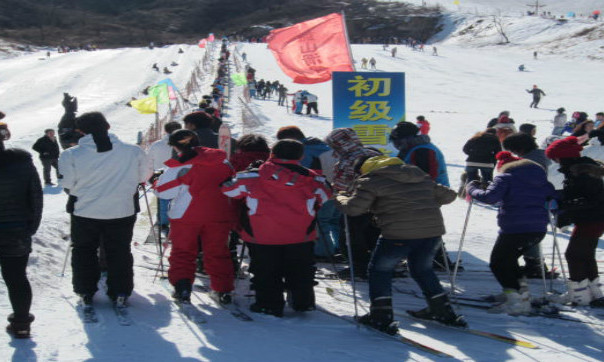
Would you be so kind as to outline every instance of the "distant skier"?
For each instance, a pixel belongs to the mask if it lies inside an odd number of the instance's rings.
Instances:
[[[319,116],[318,115],[318,98],[315,94],[307,93],[306,98],[307,106],[306,111],[306,115],[311,115],[311,111],[313,111],[314,109],[315,115]]]
[[[367,67],[368,59],[364,57],[363,59],[362,57],[361,64],[361,69],[367,69]]]
[[[34,144],[32,148],[39,153],[40,160],[43,166],[43,174],[45,183],[47,186],[51,186],[55,185],[51,181],[51,168],[55,168],[57,175],[57,179],[59,178],[58,171],[58,160],[60,152],[58,143],[55,137],[55,131],[52,129],[46,129],[44,136],[38,139]]]
[[[286,102],[287,98],[287,93],[288,89],[282,84],[280,84],[278,90],[279,97],[278,100],[278,105],[281,106],[287,106]]]
[[[393,47],[391,51],[392,57],[396,57],[397,51],[397,47]]]
[[[77,97],[71,97],[68,93],[64,93],[64,98],[62,102],[65,112],[60,121],[57,128],[58,128],[59,141],[63,149],[67,149],[73,146],[77,145],[79,139],[82,135],[76,130],[75,120],[78,107]]]
[[[157,63],[155,63],[152,65],[152,69],[158,72],[160,71],[159,67],[158,67]]]
[[[533,54],[534,59],[536,60],[538,57],[538,52],[536,51],[534,51]]]
[[[242,59],[244,62],[247,61],[247,54],[244,52],[241,57],[242,57]]]
[[[438,56],[438,54],[437,47],[433,46],[432,48],[433,52],[432,55],[434,56]]]
[[[518,71],[522,72],[526,70],[525,66],[526,65],[522,64],[518,66]]]
[[[163,73],[166,74],[171,74],[172,72],[166,67],[163,68]]]
[[[376,69],[376,61],[374,57],[372,57],[369,61],[369,63],[371,67],[371,69]]]
[[[530,103],[530,108],[538,108],[538,105],[540,101],[542,95],[546,97],[546,95],[542,90],[537,87],[537,85],[533,85],[533,89],[529,90],[527,88],[527,92],[532,94],[533,96],[533,100],[531,104]]]
[[[561,107],[556,110],[557,113],[553,121],[554,127],[552,131],[552,135],[556,135],[560,136],[563,134],[567,120],[567,116],[565,112],[565,108]]]

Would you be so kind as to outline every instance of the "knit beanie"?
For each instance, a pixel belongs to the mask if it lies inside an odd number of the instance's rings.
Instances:
[[[551,159],[576,158],[581,156],[580,152],[584,149],[578,142],[578,138],[574,136],[570,136],[563,139],[558,140],[549,145],[545,152],[546,156]]]
[[[414,124],[410,122],[402,121],[397,124],[392,130],[390,137],[391,141],[407,137],[415,136],[419,133],[419,128]]]
[[[496,154],[496,159],[498,160],[497,165],[497,170],[500,170],[503,165],[510,162],[521,160],[521,158],[516,157],[512,155],[513,154],[508,151],[502,151]]]

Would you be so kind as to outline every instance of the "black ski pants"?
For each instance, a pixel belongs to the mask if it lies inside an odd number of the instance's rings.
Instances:
[[[540,97],[534,97],[532,103],[530,104],[530,108],[538,108],[538,104],[540,103]]]
[[[545,232],[530,232],[528,233],[506,234],[502,233],[498,236],[491,254],[490,261],[490,267],[495,277],[503,289],[510,289],[519,290],[520,286],[519,281],[522,277],[522,273],[519,266],[518,259],[527,250],[540,243],[545,236]]]
[[[569,268],[570,280],[579,282],[585,279],[592,281],[598,277],[598,267],[596,259],[596,250],[599,239],[604,234],[604,222],[577,222],[570,239],[565,255]]]
[[[250,259],[250,271],[253,275],[251,282],[255,293],[256,303],[263,307],[274,309],[282,309],[284,305],[283,292],[289,291],[294,310],[304,311],[315,307],[314,282],[314,241],[294,244],[278,245],[265,245],[253,243],[248,243]]]
[[[10,300],[14,314],[16,320],[27,320],[32,302],[32,290],[26,274],[26,270],[29,254],[22,256],[0,256],[0,267],[4,281],[7,287]]]
[[[44,182],[47,184],[51,183],[51,168],[55,169],[56,176],[58,181],[58,159],[42,159],[41,157],[40,161],[41,160],[43,167],[43,172]]]
[[[136,215],[124,218],[114,219],[95,219],[80,217],[72,215],[71,222],[71,231],[73,251],[72,256],[73,281],[74,292],[78,294],[93,294],[98,290],[97,285],[100,278],[98,251],[101,241],[104,247],[107,266],[107,295],[112,298],[122,295],[129,296],[133,289],[133,259],[130,244],[132,240],[134,226],[136,219]]]
[[[314,110],[315,114],[319,115],[318,114],[318,107],[317,102],[309,102],[307,105],[307,107],[306,114],[309,115],[312,113],[310,112]]]

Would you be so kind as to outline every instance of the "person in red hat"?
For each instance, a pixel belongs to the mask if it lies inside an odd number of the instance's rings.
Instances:
[[[497,164],[497,170],[500,172],[486,190],[481,189],[479,181],[471,181],[466,188],[468,195],[481,202],[492,204],[500,203],[498,217],[499,233],[490,257],[490,267],[495,277],[503,288],[503,303],[492,308],[492,312],[505,313],[512,315],[530,314],[531,310],[530,298],[527,286],[518,263],[518,258],[527,250],[539,244],[545,235],[549,219],[548,212],[544,206],[548,200],[555,196],[555,189],[547,180],[545,169],[536,162],[526,159],[515,157],[508,150],[496,154]]]
[[[582,147],[577,137],[571,136],[552,143],[546,150],[546,156],[561,165],[559,170],[564,176],[564,180],[557,221],[557,227],[563,227],[574,223],[575,227],[572,233],[565,255],[569,267],[570,279],[568,283],[568,292],[560,302],[571,302],[578,305],[590,305],[594,307],[604,307],[604,296],[599,286],[598,269],[595,253],[599,238],[604,234],[604,183],[602,179],[604,175],[604,165],[588,157],[581,156]]]

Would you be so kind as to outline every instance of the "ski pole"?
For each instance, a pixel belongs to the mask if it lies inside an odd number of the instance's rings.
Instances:
[[[64,277],[65,272],[68,259],[71,252],[72,247],[70,242],[66,251],[63,266],[61,274],[61,277]]]
[[[461,236],[456,259],[454,270],[451,281],[451,293],[455,295],[455,284],[459,266],[461,258],[461,254],[469,220],[473,203],[473,199],[471,197],[468,207]]]
[[[355,315],[354,317],[356,322],[358,319],[358,312],[356,288],[354,269],[352,254],[352,250],[350,233],[349,229],[348,216],[344,215],[346,241],[348,254],[349,263],[349,267],[351,279],[352,287],[353,299]]]
[[[554,216],[550,218],[550,222],[553,230],[553,237],[554,249],[557,253],[560,264],[560,267],[562,272],[564,285],[566,286],[567,284],[567,278],[565,269],[560,251],[560,249],[559,245],[557,241],[557,234],[556,230],[557,220],[557,215],[552,215]]]
[[[538,259],[540,259],[540,266],[543,283],[543,302],[546,303],[547,299],[546,300],[547,292],[547,286],[545,268],[544,258],[541,251],[541,243],[539,243],[536,247],[540,248],[540,253],[538,253],[542,256]]]
[[[158,239],[155,228],[153,224],[152,215],[147,195],[146,190],[143,185],[141,187],[143,191],[148,214],[151,227],[151,231],[157,247]],[[161,269],[162,276],[164,274],[163,261],[163,254],[158,251],[159,257],[159,264],[155,274],[153,282],[154,282],[157,277],[157,276]]]
[[[445,269],[446,269],[451,286],[453,286],[453,281],[449,263],[448,257],[444,243],[444,239],[443,241],[441,236],[441,252],[443,257],[444,265]]]

